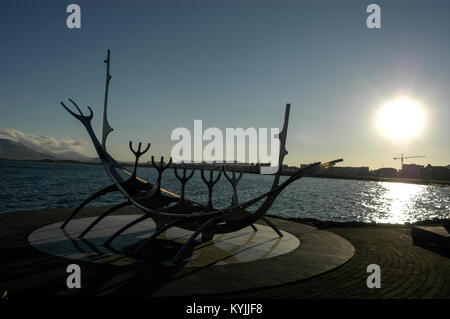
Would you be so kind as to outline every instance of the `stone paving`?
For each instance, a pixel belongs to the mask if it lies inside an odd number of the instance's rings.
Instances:
[[[416,298],[450,299],[450,259],[435,253],[413,245],[410,234],[411,227],[382,227],[336,227],[327,229],[351,241],[355,248],[355,254],[351,260],[336,270],[322,275],[299,282],[276,287],[225,295],[215,296],[215,298],[321,298],[388,298],[397,299]],[[381,289],[367,289],[366,280],[369,274],[365,272],[368,264],[378,264],[381,268]]]

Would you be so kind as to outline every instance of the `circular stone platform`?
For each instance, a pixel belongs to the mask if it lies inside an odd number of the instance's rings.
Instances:
[[[76,219],[70,222],[64,230],[60,228],[60,222],[49,225],[38,229],[31,234],[28,239],[29,243],[36,248],[49,254],[76,260],[100,263],[106,263],[116,266],[148,267],[148,262],[138,259],[126,254],[127,247],[132,247],[150,236],[156,229],[155,223],[150,219],[144,221],[125,231],[111,243],[109,247],[103,245],[108,238],[124,225],[125,225],[141,216],[135,215],[121,215],[119,216],[109,216],[104,219],[80,240],[79,235],[97,218],[91,217]],[[255,261],[274,257],[291,252],[299,246],[300,242],[298,238],[282,230],[283,237],[278,237],[272,228],[259,224],[256,232],[249,227],[232,233],[215,235],[212,241],[203,243],[195,247],[192,256],[188,257],[184,267],[195,267],[216,266]],[[157,237],[166,244],[163,248],[171,249],[172,242],[183,244],[193,232],[174,227]],[[151,257],[151,252],[147,259]]]
[[[157,247],[149,247],[142,258],[138,259],[129,255],[139,241],[148,237],[156,228],[151,220],[133,226],[113,241],[110,248],[103,246],[104,241],[119,228],[139,215],[113,215],[104,219],[89,232],[84,239],[79,239],[77,235],[96,217],[89,217],[72,220],[64,230],[60,230],[61,221],[37,229],[28,236],[28,241],[34,248],[72,263],[79,263],[83,270],[91,264],[94,281],[89,283],[88,295],[119,295],[168,296],[209,295],[260,288],[289,283],[309,278],[336,268],[348,261],[354,255],[354,246],[343,238],[333,233],[302,224],[280,219],[271,219],[282,231],[283,235],[282,239],[268,226],[255,224],[259,231],[255,232],[249,227],[234,233],[215,236],[213,240],[196,246],[186,264],[179,268],[165,267],[160,264],[160,260],[170,259],[191,232],[175,227],[159,237]],[[102,271],[102,267],[115,268],[113,274]],[[58,289],[57,294],[72,294],[66,289]],[[99,286],[96,282],[97,274],[104,277]],[[96,216],[101,211],[96,208]]]

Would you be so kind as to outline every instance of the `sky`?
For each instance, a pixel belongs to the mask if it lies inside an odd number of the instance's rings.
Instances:
[[[250,127],[263,128],[281,127],[286,102],[292,104],[287,143],[288,155],[284,162],[291,165],[344,158],[342,166],[399,167],[400,163],[392,158],[401,154],[428,156],[407,161],[416,164],[449,165],[450,72],[449,1],[364,1],[360,0],[320,1],[209,0],[127,1],[43,1],[1,0],[0,5],[0,129],[1,137],[20,133],[36,141],[52,139],[52,151],[60,145],[93,157],[95,153],[84,128],[61,108],[58,102],[73,98],[85,111],[87,104],[94,109],[93,126],[100,140],[105,79],[106,49],[111,48],[111,78],[109,100],[109,121],[114,130],[108,137],[108,151],[118,160],[132,160],[127,141],[153,143],[147,156],[168,156],[175,142],[169,139],[174,128],[185,127],[193,132],[195,119],[202,119],[204,128]],[[421,105],[426,115],[424,128],[416,137],[400,142],[382,135],[377,127],[376,116],[382,105],[401,97],[407,97]],[[370,29],[366,27],[367,7],[372,2],[381,7],[381,29]],[[73,2],[81,7],[81,29],[68,29],[66,7]]]

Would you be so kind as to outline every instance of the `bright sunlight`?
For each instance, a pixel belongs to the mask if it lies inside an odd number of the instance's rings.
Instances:
[[[424,126],[425,116],[423,109],[416,103],[410,100],[402,98],[385,104],[378,113],[377,124],[382,133],[390,138],[397,140],[406,140],[419,134]]]

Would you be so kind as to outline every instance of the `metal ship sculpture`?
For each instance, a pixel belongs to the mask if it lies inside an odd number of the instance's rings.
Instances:
[[[111,78],[110,71],[110,50],[108,50],[106,61],[106,82],[104,102],[103,127],[101,143],[93,130],[91,122],[93,117],[93,110],[88,106],[89,114],[85,115],[74,100],[69,99],[79,113],[75,112],[61,102],[61,104],[69,113],[83,124],[91,139],[102,165],[111,180],[112,184],[93,194],[83,201],[63,223],[60,228],[65,228],[81,209],[94,200],[111,192],[120,192],[124,196],[124,201],[106,210],[99,216],[78,236],[83,237],[104,218],[120,208],[128,206],[134,206],[142,211],[143,215],[123,226],[106,240],[105,245],[109,245],[113,240],[130,227],[150,218],[156,225],[156,231],[140,243],[134,251],[136,255],[141,254],[144,248],[171,227],[179,227],[186,230],[192,231],[192,234],[167,264],[173,265],[180,264],[187,252],[197,244],[213,239],[214,235],[234,232],[249,226],[256,232],[256,221],[262,221],[271,227],[278,236],[283,236],[279,229],[264,216],[279,195],[288,185],[306,175],[325,167],[329,167],[343,160],[341,159],[322,164],[318,162],[300,169],[280,184],[280,178],[284,157],[288,154],[285,147],[286,141],[290,108],[290,104],[286,105],[283,127],[278,137],[280,141],[280,149],[277,170],[273,177],[273,181],[270,190],[250,200],[239,202],[237,187],[243,175],[242,171],[237,174],[234,169],[227,171],[226,166],[218,167],[211,167],[207,175],[201,167],[201,177],[208,189],[208,203],[204,205],[185,198],[185,185],[192,177],[196,170],[187,171],[186,167],[175,166],[174,173],[181,186],[181,194],[177,194],[161,188],[162,175],[170,165],[172,160],[165,164],[162,156],[158,163],[152,155],[151,161],[158,173],[157,181],[152,183],[139,177],[137,173],[139,160],[150,149],[150,143],[142,150],[142,142],[135,148],[130,140],[129,147],[135,158],[133,172],[129,171],[109,154],[106,148],[107,137],[113,130],[108,122],[107,115],[108,91]],[[232,202],[230,206],[223,209],[215,209],[212,202],[214,185],[221,179],[222,173],[229,182],[233,192]],[[262,203],[255,211],[250,212],[249,207]],[[218,175],[214,178],[214,170]]]

